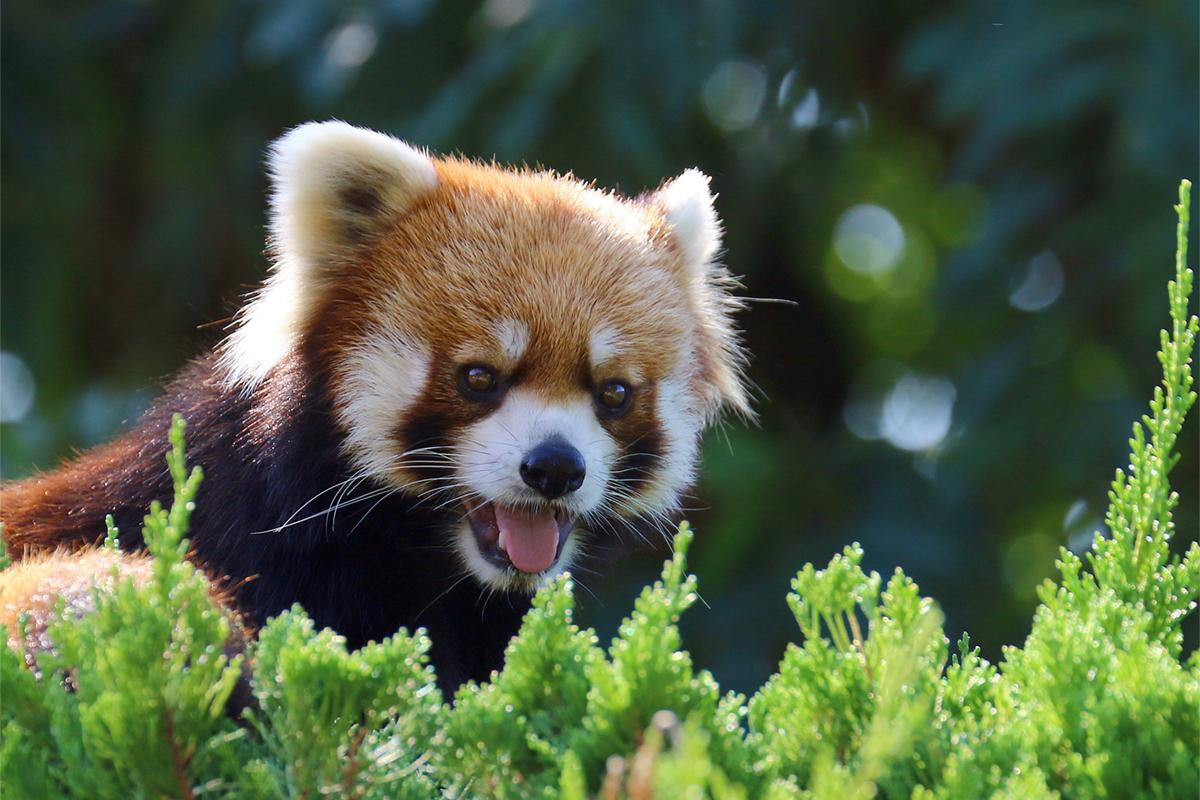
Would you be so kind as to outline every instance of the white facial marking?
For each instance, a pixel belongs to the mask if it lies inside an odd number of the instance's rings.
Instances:
[[[597,509],[602,503],[610,469],[617,452],[616,444],[599,423],[590,398],[584,397],[565,403],[547,403],[528,391],[517,388],[510,391],[497,411],[468,427],[462,435],[459,463],[460,479],[481,497],[510,506],[537,505],[543,502],[541,496],[525,484],[520,475],[520,463],[529,451],[546,440],[557,436],[576,448],[584,458],[586,469],[585,481],[578,490],[556,501],[557,505],[577,513]]]
[[[625,354],[627,349],[616,329],[608,326],[603,326],[594,330],[589,339],[589,362],[593,372],[597,372],[605,365]],[[621,372],[621,377],[636,385],[642,381],[643,377],[641,371],[627,364]]]
[[[589,350],[590,364],[594,369],[616,357],[621,352],[617,331],[611,327],[605,326],[594,330],[589,339]]]
[[[512,363],[519,362],[529,345],[529,333],[528,328],[524,323],[517,320],[505,319],[493,325],[493,334],[500,347],[505,358]]]
[[[380,478],[394,474],[401,460],[393,445],[395,428],[405,409],[413,404],[426,382],[430,367],[430,355],[427,347],[396,332],[376,332],[367,336],[349,352],[338,373],[340,382],[335,412],[347,433],[344,445],[345,451],[356,467]]]
[[[657,386],[656,413],[664,441],[663,452],[653,470],[653,479],[628,510],[635,512],[651,509],[662,510],[674,509],[678,506],[681,493],[694,482],[700,442],[699,434],[703,427],[703,415],[694,407],[687,388],[686,372],[681,370],[673,377],[660,381]]]
[[[585,395],[573,401],[550,403],[527,390],[516,388],[508,393],[499,409],[466,429],[460,438],[457,480],[471,493],[468,503],[493,502],[512,507],[545,506],[547,501],[523,482],[519,465],[530,450],[551,438],[558,437],[576,448],[584,458],[587,473],[579,489],[553,502],[555,506],[578,516],[600,509],[605,501],[605,493],[618,448],[614,441],[599,423],[591,399]],[[481,556],[467,520],[462,520],[455,535],[459,552],[466,565],[481,582],[501,588],[532,588],[567,568],[577,551],[576,534],[569,538],[554,568],[538,576],[528,576],[498,568]]]

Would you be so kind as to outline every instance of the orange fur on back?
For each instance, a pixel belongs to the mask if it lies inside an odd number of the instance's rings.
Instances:
[[[0,572],[0,623],[6,627],[9,647],[23,648],[27,663],[33,665],[36,654],[52,648],[48,630],[61,601],[65,617],[81,617],[95,608],[95,591],[111,591],[118,580],[131,579],[140,585],[152,576],[152,564],[148,556],[120,552],[106,547],[75,552],[57,552],[34,555]]]

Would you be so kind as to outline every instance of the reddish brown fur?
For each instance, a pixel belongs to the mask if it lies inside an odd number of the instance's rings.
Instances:
[[[7,630],[9,646],[23,648],[27,662],[32,665],[37,654],[51,648],[48,629],[60,600],[64,603],[64,612],[70,616],[81,616],[94,608],[94,591],[109,591],[118,578],[131,579],[140,585],[153,575],[149,558],[108,549],[94,549],[79,553],[53,553],[34,556],[10,567],[0,574],[0,622]]]
[[[445,355],[492,340],[488,322],[509,317],[530,323],[531,368],[522,381],[551,400],[580,389],[590,333],[605,324],[618,330],[628,346],[623,366],[652,378],[669,374],[684,347],[699,334],[678,255],[658,208],[647,203],[630,214],[631,205],[546,174],[504,172],[463,161],[438,160],[439,188],[421,199],[390,229],[353,254],[338,270],[318,332],[333,364],[368,321],[384,321],[385,327],[417,333]],[[607,206],[617,225],[602,228],[595,223],[593,205]],[[613,236],[622,227],[628,228],[628,237]]]
[[[48,628],[56,620],[60,602],[65,617],[80,617],[94,609],[96,591],[109,592],[118,581],[129,580],[140,586],[153,579],[153,561],[144,553],[128,553],[106,548],[93,548],[77,552],[63,551],[37,554],[7,568],[0,575],[0,624],[7,630],[9,646],[23,650],[27,663],[34,664],[37,654],[52,649]],[[210,585],[210,594],[215,602],[228,610],[233,637],[227,649],[241,651],[244,641],[244,625],[232,607],[232,599],[214,585]]]
[[[103,535],[102,517],[120,505],[124,528],[154,500],[169,500],[170,485],[162,458],[170,412],[179,411],[199,426],[188,455],[210,475],[200,495],[195,543],[219,578],[261,578],[249,592],[256,621],[301,599],[321,624],[348,625],[361,640],[415,621],[425,593],[441,597],[434,570],[420,566],[426,535],[443,528],[393,500],[356,537],[344,544],[317,523],[275,539],[254,536],[281,524],[319,492],[347,475],[344,416],[350,378],[342,369],[372,331],[395,332],[428,351],[429,372],[410,408],[385,407],[376,415],[395,431],[378,433],[391,447],[446,436],[489,412],[459,395],[454,377],[464,362],[476,358],[500,369],[502,378],[550,402],[586,399],[607,379],[629,380],[635,401],[626,417],[600,420],[627,458],[624,479],[641,480],[669,447],[657,409],[659,395],[686,406],[678,411],[695,419],[695,431],[724,404],[746,410],[739,374],[743,361],[728,313],[734,307],[723,268],[690,262],[658,193],[627,201],[553,174],[505,170],[456,159],[435,159],[436,185],[417,194],[397,213],[385,206],[387,192],[369,182],[341,186],[320,256],[305,264],[295,325],[255,328],[253,333],[280,331],[287,353],[244,384],[228,380],[227,363],[209,355],[190,367],[134,431],[52,472],[0,488],[0,521],[13,558],[95,544]],[[491,670],[511,621],[458,623],[475,613],[473,597],[443,600],[444,621],[427,623],[449,631],[442,644],[460,663],[447,669],[447,684]],[[54,588],[56,568],[76,594],[88,571],[100,581],[114,560],[138,574],[144,561],[90,553],[28,562],[0,576],[0,590],[14,609]],[[510,365],[498,355],[494,324],[518,320],[529,334],[525,355]],[[598,367],[590,363],[589,341],[602,328],[613,331],[618,353]],[[298,268],[286,242],[275,242],[280,269]],[[394,564],[418,577],[399,583],[384,573]],[[391,534],[406,515],[414,519],[408,537]],[[414,549],[377,558],[378,553],[403,545]],[[301,206],[299,220],[324,219]],[[125,546],[141,546],[137,533],[122,538]],[[359,585],[353,582],[374,567],[380,572]],[[666,392],[666,381],[685,386]]]
[[[136,516],[120,519],[123,543],[141,546],[140,521],[154,500],[168,504],[173,493],[165,459],[170,416],[174,412],[183,412],[188,419],[213,415],[226,430],[234,424],[232,404],[221,394],[219,378],[200,361],[182,371],[179,377],[168,386],[168,395],[179,395],[175,407],[151,409],[134,428],[112,441],[87,451],[50,472],[38,473],[23,480],[0,484],[0,522],[10,558],[19,561],[32,554],[76,549],[101,542],[105,534],[104,517],[122,507],[136,509]],[[190,462],[214,448],[211,441],[191,441],[187,450]],[[268,406],[273,417],[287,417],[291,403],[283,402]],[[275,386],[286,389],[286,379]]]
[[[624,355],[606,368],[615,377],[642,375],[641,400],[653,400],[654,382],[669,376],[679,359],[693,359],[696,396],[710,396],[716,370],[730,367],[712,357],[720,348],[700,321],[700,299],[688,291],[684,265],[659,207],[650,201],[634,205],[548,173],[514,173],[461,160],[438,159],[439,188],[418,200],[391,228],[362,243],[334,271],[325,300],[311,322],[310,335],[323,363],[335,365],[369,323],[416,333],[434,346],[433,363],[452,370],[458,350],[490,341],[489,320],[512,317],[530,323],[529,366],[521,381],[550,400],[581,392],[610,375],[587,375],[587,344],[590,333],[603,325],[614,328],[625,342]],[[114,482],[126,492],[157,500],[144,464],[160,462],[163,441],[127,436],[90,451],[60,469],[0,487],[0,516],[12,556],[98,542],[104,533],[97,521],[110,510]],[[481,410],[465,406],[447,375],[429,382],[429,400],[445,407],[462,406],[462,422],[471,421]],[[653,402],[639,402],[630,416],[613,426],[616,437],[629,441],[650,428]],[[597,210],[613,224],[596,225]]]
[[[103,516],[111,511],[113,484],[120,484],[125,492],[136,494],[150,482],[144,466],[143,449],[151,445],[135,437],[126,436],[90,450],[56,470],[37,474],[19,482],[9,482],[0,486],[0,521],[10,557],[17,562],[30,555],[82,547],[102,541],[105,534]],[[165,449],[160,441],[153,445],[160,454]],[[165,499],[147,496],[145,506],[147,510],[151,499]]]

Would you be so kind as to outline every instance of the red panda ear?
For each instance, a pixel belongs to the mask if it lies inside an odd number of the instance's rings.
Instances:
[[[722,229],[714,208],[714,199],[710,190],[708,176],[696,169],[690,169],[663,185],[654,195],[656,201],[664,211],[676,243],[680,248],[685,264],[697,276],[703,276],[716,257],[721,245]]]
[[[261,382],[298,341],[323,294],[328,274],[324,267],[375,229],[405,212],[418,198],[436,188],[439,179],[431,156],[387,135],[334,121],[301,125],[277,140],[269,151],[269,166],[273,184],[270,227],[274,260],[268,280],[237,315],[234,328],[220,348],[220,363],[228,380],[247,389]]]
[[[741,301],[731,292],[738,284],[717,260],[722,241],[722,226],[716,214],[708,176],[698,170],[690,169],[663,185],[653,196],[653,201],[662,209],[701,310],[700,336],[705,340],[700,352],[702,378],[706,386],[706,414],[714,414],[722,408],[730,409],[748,419],[753,418],[744,376],[746,356],[733,321],[733,315],[741,306]]]
[[[387,135],[336,121],[303,124],[278,139],[270,148],[269,163],[273,186],[271,209],[271,231],[278,256],[292,267],[302,264],[310,270],[332,254],[351,245],[385,221],[405,211],[420,195],[437,187],[436,169],[429,155]]]

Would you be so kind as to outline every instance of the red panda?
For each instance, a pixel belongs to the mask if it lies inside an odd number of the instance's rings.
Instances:
[[[271,147],[270,274],[218,347],[181,371],[132,431],[56,470],[0,489],[0,521],[12,556],[92,546],[103,537],[105,514],[113,513],[126,549],[139,549],[138,524],[150,502],[172,494],[162,456],[172,413],[188,420],[188,459],[206,472],[190,531],[195,560],[227,587],[252,626],[299,602],[318,625],[333,627],[353,646],[388,636],[402,626],[426,626],[433,642],[431,657],[444,687],[486,677],[499,663],[534,590],[580,557],[580,541],[638,520],[669,518],[694,478],[701,430],[725,408],[749,414],[732,279],[717,261],[721,232],[706,176],[692,169],[637,199],[622,198],[564,175],[430,155],[387,135],[337,122],[303,124]],[[20,563],[0,575],[10,615],[22,606]],[[502,592],[508,602],[485,602],[485,588]]]

